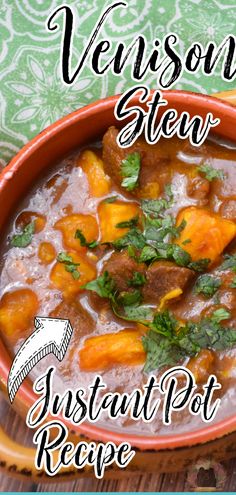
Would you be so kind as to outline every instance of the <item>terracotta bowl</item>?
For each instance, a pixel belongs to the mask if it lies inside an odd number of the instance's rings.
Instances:
[[[85,143],[90,143],[102,135],[109,126],[115,124],[114,107],[119,97],[115,96],[98,101],[63,118],[42,132],[26,145],[3,171],[0,177],[0,227],[3,228],[10,215],[20,200],[37,179],[40,174],[64,156]],[[231,416],[216,424],[207,426],[199,430],[176,435],[156,436],[141,436],[114,432],[100,428],[95,425],[82,424],[71,433],[71,439],[77,443],[81,437],[105,442],[113,440],[116,444],[127,440],[138,451],[132,462],[122,475],[132,472],[158,472],[178,471],[187,467],[196,459],[209,457],[217,460],[232,456],[236,453],[236,414]],[[174,108],[180,113],[183,109],[189,112],[191,116],[198,114],[204,118],[209,111],[221,119],[220,124],[214,129],[214,133],[231,140],[235,140],[236,114],[236,107],[217,98],[181,91],[162,92],[164,96],[168,101],[170,107]],[[0,468],[17,475],[32,477],[37,480],[47,479],[44,473],[36,472],[34,465],[35,450],[16,445],[0,428]],[[30,382],[26,380],[21,387],[14,402],[14,406],[23,418],[34,401],[34,396]],[[6,395],[6,386],[11,359],[0,339],[0,384]],[[81,476],[92,474],[89,468],[82,472],[73,470],[68,473],[60,473],[60,477]],[[108,473],[109,477],[121,476],[121,472],[117,473],[112,466]],[[137,99],[131,102],[138,104]],[[234,94],[229,96],[236,98]]]

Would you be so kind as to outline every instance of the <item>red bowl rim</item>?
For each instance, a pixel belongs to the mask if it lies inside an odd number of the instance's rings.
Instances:
[[[141,450],[161,450],[188,447],[212,441],[236,430],[236,414],[220,421],[192,431],[177,434],[157,435],[140,435],[124,433],[120,433],[91,424],[85,423],[81,425],[72,427],[69,421],[63,419],[69,430],[72,430],[93,440],[98,440],[104,442],[113,441],[116,445],[125,442],[129,442],[131,446]],[[98,110],[113,108],[118,100],[120,95],[116,95],[96,101],[65,116],[48,127],[26,144],[3,170],[0,175],[0,198],[2,189],[6,187],[9,179],[9,171],[11,176],[16,173],[24,161],[29,155],[59,132],[66,128],[76,121],[96,114]],[[236,107],[217,98],[210,96],[179,90],[170,90],[168,91],[162,91],[163,96],[167,99],[169,104],[177,102],[181,103],[185,106],[189,103],[194,111],[202,107],[211,113],[218,112],[236,121]],[[37,398],[26,379],[19,390],[17,396],[17,404],[30,407]],[[0,361],[0,371],[2,383],[6,384],[8,379],[9,369],[11,362],[8,354],[2,342],[0,342],[0,352],[2,355]],[[215,128],[214,133],[223,135],[227,137],[228,132],[220,132]],[[232,138],[232,128],[231,130],[231,140]]]

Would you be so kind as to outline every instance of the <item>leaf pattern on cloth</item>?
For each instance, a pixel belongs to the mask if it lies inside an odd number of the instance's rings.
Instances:
[[[87,63],[74,86],[66,86],[61,79],[59,62],[60,56],[61,31],[49,32],[45,29],[45,22],[54,9],[63,3],[59,0],[1,0],[0,5],[0,142],[1,148],[0,165],[5,165],[23,144],[60,117],[97,99],[124,91],[134,83],[131,78],[129,65],[121,76],[116,77],[110,72],[102,78],[94,76]],[[129,43],[139,34],[144,35],[151,48],[153,39],[157,38],[162,39],[167,33],[174,32],[180,37],[180,43],[177,49],[182,54],[193,41],[200,41],[204,46],[211,40],[219,44],[227,34],[235,32],[236,22],[236,4],[227,0],[142,0],[126,0],[127,8],[118,8],[110,15],[102,29],[98,39],[109,37],[113,48],[119,40]],[[111,4],[111,0],[67,0],[66,4],[71,6],[76,16],[78,27],[75,32],[72,66],[76,66],[80,55],[102,11]],[[234,88],[235,82],[228,83],[222,80],[219,69],[212,77],[203,76],[201,72],[193,75],[184,73],[174,88],[206,93],[211,93]],[[144,81],[152,88],[157,88],[157,74],[148,74]],[[62,19],[58,18],[58,24],[62,26]]]

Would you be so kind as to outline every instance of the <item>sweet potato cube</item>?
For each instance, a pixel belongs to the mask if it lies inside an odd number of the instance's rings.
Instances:
[[[81,246],[80,239],[76,238],[75,237],[76,230],[79,229],[83,234],[87,242],[91,242],[98,239],[98,227],[97,223],[96,218],[91,215],[73,214],[63,217],[56,222],[55,228],[61,231],[63,238],[63,244],[66,249],[70,249],[81,252],[86,252],[86,247]]]
[[[109,177],[105,174],[104,169],[103,162],[93,151],[85,150],[79,158],[77,165],[80,166],[87,176],[87,179],[89,184],[90,194],[95,197],[100,197],[105,195],[109,193],[111,181]]]
[[[194,261],[204,258],[209,258],[212,262],[216,260],[228,244],[236,236],[236,226],[234,222],[225,219],[207,210],[191,206],[193,207],[188,207],[181,211],[177,218],[177,226],[179,226],[183,220],[187,223],[186,224],[176,242],[189,253]]]
[[[74,263],[80,263],[75,268],[79,274],[78,278],[74,278],[73,273],[67,270],[67,264],[57,261],[53,266],[50,274],[50,278],[52,283],[55,288],[59,289],[63,293],[64,297],[68,299],[72,298],[80,291],[82,286],[88,282],[96,278],[96,268],[88,260],[85,256],[78,255],[77,253],[71,252],[67,253],[72,259]]]
[[[109,203],[103,202],[99,204],[98,211],[100,221],[101,237],[101,242],[112,242],[118,239],[128,232],[129,228],[117,228],[116,225],[122,222],[128,221],[130,220],[139,214],[139,208],[137,204],[133,203],[127,203],[119,201],[115,201],[117,202]]]
[[[144,363],[145,359],[145,352],[141,340],[141,334],[138,330],[130,329],[126,329],[116,333],[110,333],[89,338],[85,341],[84,346],[79,352],[80,368],[85,371],[95,371],[102,370],[117,365],[121,365],[132,366]]]
[[[51,243],[47,242],[41,242],[39,246],[38,252],[38,256],[41,262],[46,265],[51,263],[55,258],[56,256],[56,252],[54,247]]]
[[[36,294],[32,290],[24,288],[25,289],[18,289],[4,294],[0,302],[0,330],[8,336],[10,336],[16,333],[26,331],[34,322],[34,317],[36,316],[38,308],[38,300]]]

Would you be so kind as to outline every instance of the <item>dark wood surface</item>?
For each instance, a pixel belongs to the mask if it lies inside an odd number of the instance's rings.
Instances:
[[[92,492],[115,492],[146,492],[193,491],[194,489],[191,483],[191,473],[186,473],[182,472],[175,474],[157,474],[137,476],[125,479],[109,480],[101,480],[80,478],[78,481],[68,483],[42,484],[26,483],[4,475],[0,472],[0,492],[10,492],[14,491],[19,492],[25,491],[46,492],[50,491],[57,492]],[[1,424],[4,428],[17,442],[30,445],[31,441],[31,433],[26,427],[24,423],[8,405],[0,394],[0,416]],[[236,491],[236,459],[223,464],[223,481],[220,487],[222,491],[232,492]],[[214,491],[215,483],[215,476],[212,470],[209,471],[201,470],[198,477],[198,482],[196,487],[197,491],[207,490]]]

